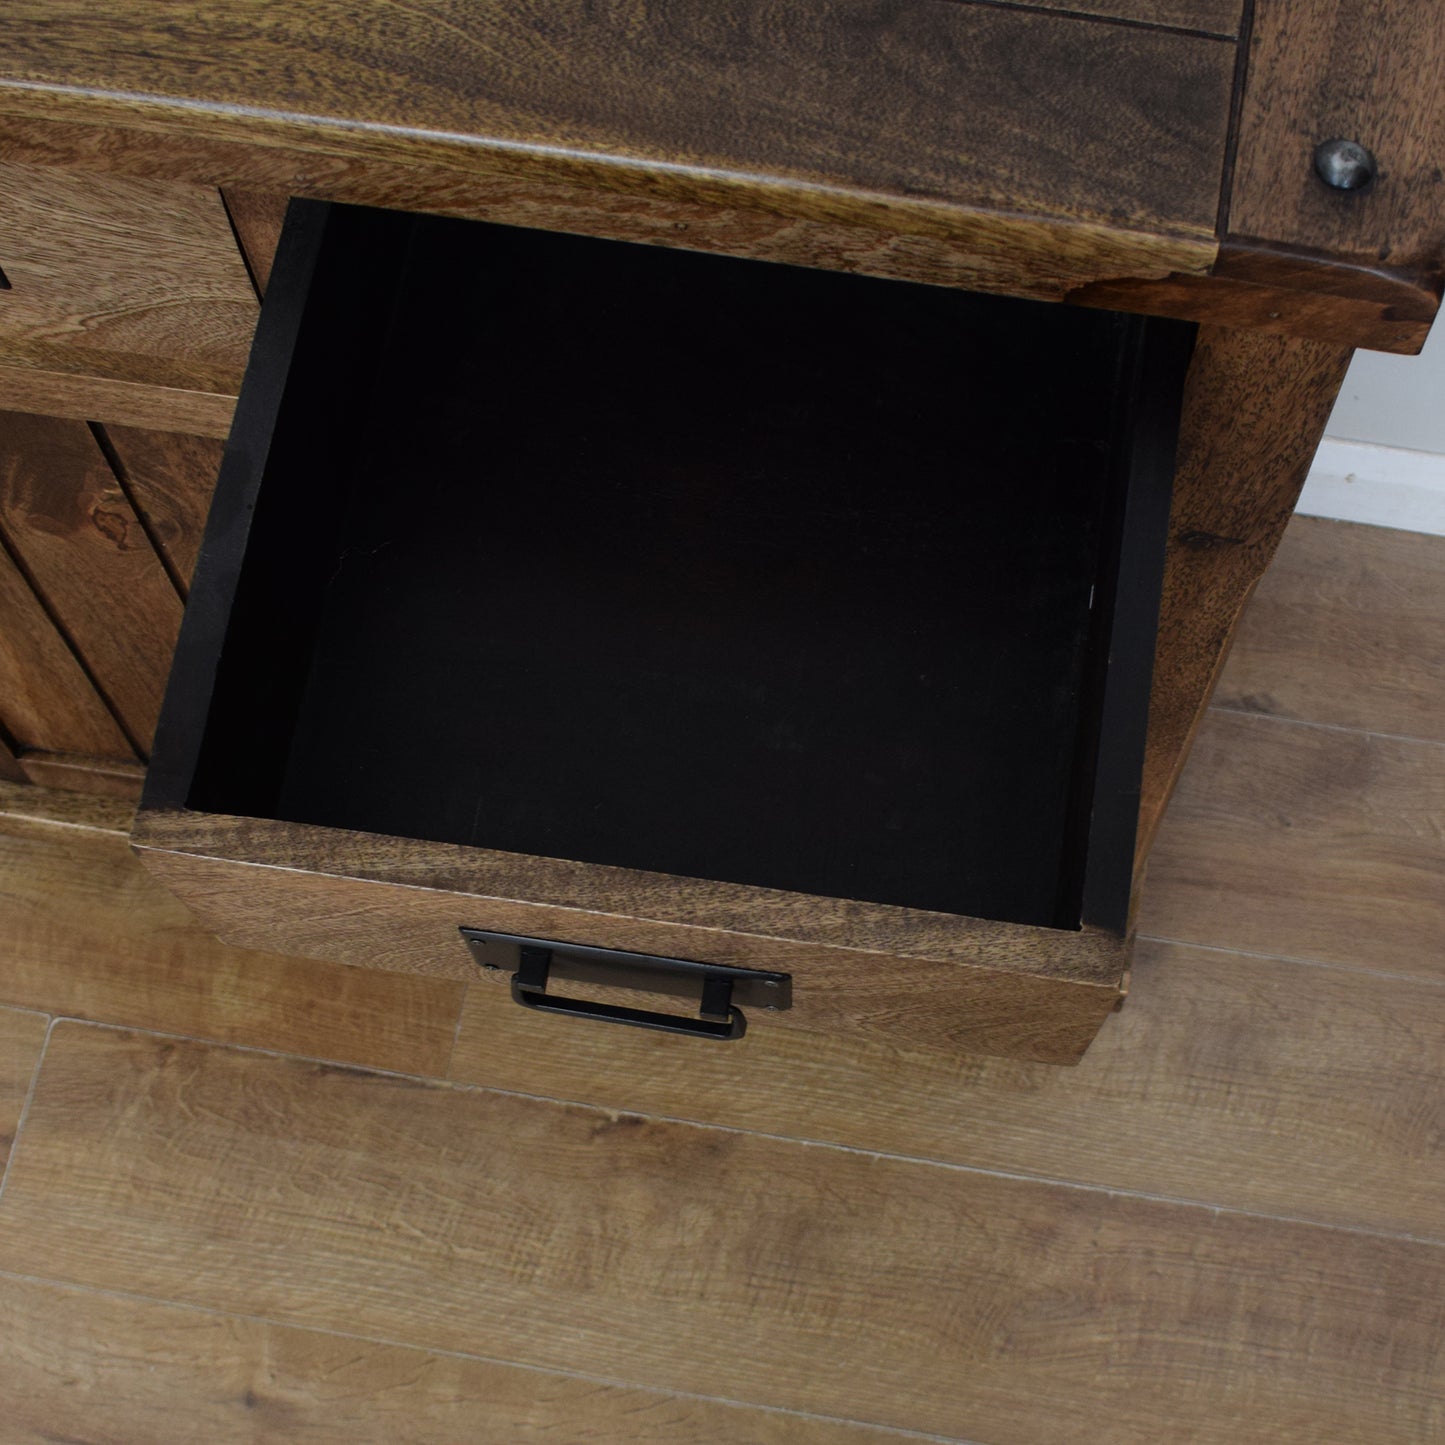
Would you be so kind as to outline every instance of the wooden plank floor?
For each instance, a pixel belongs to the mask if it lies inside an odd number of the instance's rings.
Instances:
[[[1155,854],[1131,999],[1076,1070],[796,1040],[761,1029],[727,1050],[623,1030],[555,1031],[485,991],[227,949],[208,940],[131,864],[113,815],[92,829],[74,807],[9,790],[0,801],[0,1146],[17,1136],[0,1193],[0,1441],[679,1442],[844,1445],[923,1438],[988,1445],[1292,1442],[1399,1445],[1445,1438],[1445,856],[1445,667],[1427,619],[1445,619],[1445,542],[1299,518],[1259,596]]]

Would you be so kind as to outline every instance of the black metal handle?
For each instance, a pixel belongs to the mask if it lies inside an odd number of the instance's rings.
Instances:
[[[548,994],[546,990],[552,963],[552,950],[540,947],[524,946],[519,949],[519,965],[511,980],[511,996],[518,1004],[533,1011],[575,1015],[641,1028],[725,1040],[741,1039],[746,1030],[746,1015],[731,1003],[732,982],[715,974],[704,978],[699,1016],[695,1018]]]

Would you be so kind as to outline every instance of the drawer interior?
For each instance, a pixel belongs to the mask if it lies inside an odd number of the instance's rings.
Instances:
[[[1124,924],[1177,395],[1191,328],[903,283],[460,221],[295,203],[216,502],[150,783],[149,804],[332,827],[1056,928]]]

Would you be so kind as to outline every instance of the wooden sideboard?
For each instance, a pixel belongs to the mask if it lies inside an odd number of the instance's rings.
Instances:
[[[1440,302],[1445,261],[1445,109],[1436,81],[1445,39],[1426,7],[1339,0],[1094,0],[1076,5],[879,0],[591,5],[581,0],[426,0],[411,6],[212,0],[178,11],[164,0],[95,7],[72,0],[14,0],[0,16],[0,774],[34,783],[137,793],[206,512],[288,196],[455,216],[1192,321],[1200,326],[1185,393],[1135,858],[1140,867],[1243,608],[1287,522],[1354,346],[1418,351]],[[1327,183],[1318,148],[1352,141],[1371,155],[1353,190]]]

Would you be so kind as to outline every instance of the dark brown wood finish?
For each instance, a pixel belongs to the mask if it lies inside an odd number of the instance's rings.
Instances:
[[[708,3],[682,0],[632,26],[627,13],[572,0],[425,1],[402,8],[369,3],[273,3],[261,29],[245,0],[216,0],[192,8],[181,26],[166,0],[128,0],[120,12],[53,0],[15,0],[0,19],[0,52],[15,79],[64,91],[186,99],[214,123],[243,106],[255,119],[305,117],[319,137],[334,143],[358,128],[384,136],[446,135],[493,147],[516,163],[541,151],[587,163],[777,179],[808,187],[933,199],[960,206],[1119,223],[1201,236],[1213,231],[1234,57],[1232,45],[1205,37],[1084,22],[1062,15],[944,0],[921,0],[902,8],[883,0]]]
[[[1202,327],[1186,385],[1152,693],[1137,855],[1142,865],[1212,693],[1244,605],[1273,556],[1298,497],[1350,359],[1348,348],[1245,331]]]
[[[1233,38],[1239,34],[1244,0],[1019,0],[1022,5],[1032,8],[1131,21],[1143,25],[1175,28]]]
[[[21,756],[26,749],[44,749],[132,757],[130,746],[89,679],[33,592],[5,546],[0,541],[0,727]]]
[[[37,164],[90,167],[208,184],[459,214],[1047,297],[1104,277],[1204,273],[1210,264],[1235,47],[1229,40],[1010,7],[930,0],[902,9],[874,0],[848,5],[678,5],[637,32],[589,7],[429,0],[417,7],[273,5],[262,33],[235,0],[192,9],[182,27],[158,0],[128,4],[123,26],[78,4],[21,4],[0,15],[0,49],[14,58],[0,100],[13,153]]]
[[[183,596],[187,589],[196,561],[224,446],[216,439],[112,425],[99,428],[99,436],[154,546],[158,549]]]
[[[1320,287],[1320,278],[1296,271],[1313,259],[1335,269],[1340,288],[1360,295],[1373,284],[1384,307],[1406,303],[1410,292],[1438,303],[1445,256],[1445,103],[1445,30],[1437,5],[1388,0],[1271,0],[1256,7],[1227,232],[1238,252],[1225,267],[1227,275],[1272,275],[1285,284]],[[1361,142],[1377,156],[1380,177],[1366,190],[1345,193],[1326,186],[1313,171],[1314,147],[1330,138]]]
[[[0,532],[80,655],[137,749],[148,749],[180,623],[181,602],[93,436],[81,422],[0,413]],[[86,741],[41,741],[38,745],[61,751],[104,755],[112,749],[94,739]]]

